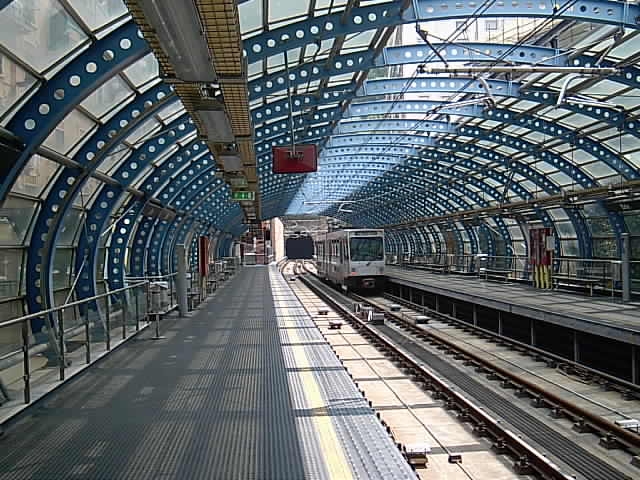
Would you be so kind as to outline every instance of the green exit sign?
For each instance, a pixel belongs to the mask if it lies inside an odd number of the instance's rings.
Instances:
[[[255,192],[251,191],[234,191],[232,194],[232,199],[235,200],[248,200],[252,201],[255,200]]]

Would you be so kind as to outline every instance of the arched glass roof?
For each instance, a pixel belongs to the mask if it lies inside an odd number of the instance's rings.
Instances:
[[[247,74],[250,115],[253,124],[262,218],[293,214],[326,214],[352,225],[386,227],[401,249],[436,244],[453,231],[466,251],[501,242],[514,252],[526,251],[526,226],[537,222],[556,229],[559,255],[617,256],[622,232],[638,233],[635,199],[640,165],[640,84],[638,22],[640,7],[633,3],[600,0],[559,2],[489,2],[326,0],[239,0],[238,7]],[[162,80],[157,60],[121,0],[0,0],[0,124],[3,149],[2,190],[1,264],[8,279],[2,297],[9,300],[40,289],[40,264],[51,270],[50,291],[67,291],[88,261],[95,270],[89,291],[123,283],[125,272],[170,271],[173,246],[203,232],[221,231],[231,238],[244,232],[242,210],[219,175],[218,159],[212,155],[172,84]],[[271,147],[292,143],[315,143],[320,147],[319,170],[309,175],[273,175]]]

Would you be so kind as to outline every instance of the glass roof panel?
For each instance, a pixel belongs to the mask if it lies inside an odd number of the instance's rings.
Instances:
[[[125,141],[130,144],[135,144],[141,141],[141,139],[145,138],[152,133],[152,132],[160,127],[160,123],[154,118],[149,118],[126,138]]]
[[[150,53],[133,64],[124,70],[124,74],[134,86],[139,87],[148,82],[159,74],[159,68],[158,63],[154,55]]]
[[[239,14],[241,31],[243,35],[254,30],[260,29],[262,27],[263,13],[263,0],[249,0],[239,5]]]
[[[94,31],[117,18],[128,13],[127,9],[122,0],[101,0],[97,1],[79,0],[67,0],[93,32]]]
[[[348,35],[347,38],[343,44],[341,53],[346,53],[345,50],[351,50],[368,46],[376,33],[377,29],[373,29],[362,32],[356,34]]]
[[[270,23],[276,23],[285,20],[283,23],[289,23],[291,22],[285,21],[294,17],[302,16],[307,14],[309,9],[310,0],[298,0],[294,1],[288,0],[270,0],[268,3],[268,18]]]
[[[120,145],[110,154],[104,158],[103,162],[98,166],[98,171],[104,173],[108,173],[114,165],[118,164],[128,156],[132,151],[128,148]]]
[[[177,100],[168,105],[164,107],[159,111],[157,115],[163,122],[168,123],[169,119],[173,120],[172,119],[179,114],[184,113],[184,107],[181,101]]]
[[[84,108],[97,118],[101,118],[106,113],[110,111],[116,106],[120,104],[124,99],[133,94],[133,92],[120,76],[115,76],[108,81],[96,90],[80,104]]]
[[[16,0],[3,9],[0,18],[0,44],[24,61],[38,72],[43,72],[55,62],[63,57],[76,47],[87,40],[87,36],[69,14],[65,11],[57,0]]]

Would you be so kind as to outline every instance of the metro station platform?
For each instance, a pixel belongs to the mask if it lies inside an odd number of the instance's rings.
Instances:
[[[610,297],[591,297],[554,290],[542,290],[517,284],[489,281],[473,277],[446,274],[432,273],[388,265],[386,269],[386,275],[392,282],[457,300],[554,324],[635,345],[640,345],[640,302],[623,303]]]
[[[4,480],[31,479],[245,479],[399,479],[416,477],[282,276],[272,267],[245,267],[191,317],[167,321],[163,327],[164,340],[151,340],[151,332],[141,334],[75,379],[62,386],[9,425],[0,440],[0,477]]]

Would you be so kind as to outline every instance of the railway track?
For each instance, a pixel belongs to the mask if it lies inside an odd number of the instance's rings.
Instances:
[[[452,342],[444,342],[393,312],[385,311],[388,322],[384,325],[369,325],[351,312],[354,300],[364,304],[372,304],[368,299],[356,296],[348,297],[328,287],[317,279],[305,274],[300,263],[297,272],[306,285],[344,315],[347,320],[366,335],[373,344],[384,350],[426,388],[438,394],[450,408],[457,410],[461,420],[474,422],[476,433],[492,436],[495,448],[512,454],[516,460],[515,467],[517,471],[531,470],[545,478],[579,478],[599,480],[622,480],[637,478],[639,470],[627,463],[637,453],[640,446],[640,436],[621,428],[609,421],[562,400],[537,385],[522,383],[516,374],[492,364],[490,360],[460,348]],[[465,365],[500,381],[503,386],[512,388],[519,394],[531,396],[542,406],[554,408],[566,418],[572,419],[587,432],[600,434],[606,446],[625,448],[624,456],[617,454],[605,459],[607,450],[602,449],[601,455],[569,438],[560,429],[540,420],[539,416],[526,410],[515,401],[489,387],[456,363]],[[546,455],[553,456],[561,464],[567,466],[573,477],[569,477],[556,465],[548,461]],[[374,303],[375,309],[382,310],[383,306]],[[508,429],[507,424],[520,434],[516,434]],[[491,412],[498,420],[489,417],[487,411]],[[527,439],[526,444],[519,436]]]

